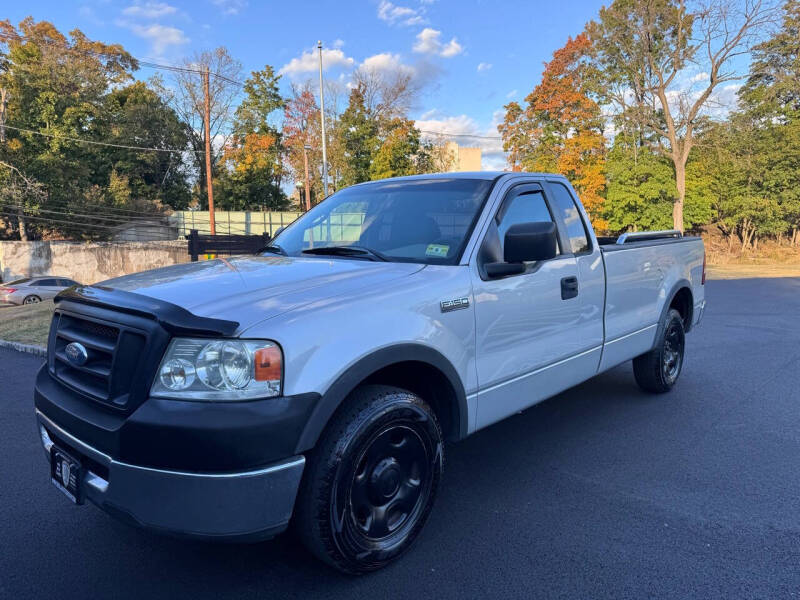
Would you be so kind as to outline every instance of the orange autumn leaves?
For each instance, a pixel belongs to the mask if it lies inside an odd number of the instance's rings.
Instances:
[[[236,143],[227,145],[224,149],[222,159],[223,163],[232,165],[235,172],[243,175],[247,173],[273,168],[275,163],[277,138],[271,134],[247,133],[242,139],[236,138]]]
[[[507,104],[505,119],[498,129],[502,136],[512,169],[539,172],[555,172],[563,174],[573,183],[591,217],[593,225],[599,230],[604,230],[607,224],[602,217],[603,203],[605,156],[604,124],[599,105],[591,98],[594,71],[590,58],[591,44],[585,33],[570,39],[565,46],[555,52],[551,61],[546,63],[541,82],[525,99],[527,105],[523,108],[517,101]]]

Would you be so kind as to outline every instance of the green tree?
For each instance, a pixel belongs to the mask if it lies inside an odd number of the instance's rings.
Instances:
[[[687,165],[698,134],[707,122],[705,112],[712,95],[722,84],[738,77],[730,62],[747,50],[753,36],[761,32],[775,17],[768,1],[756,0],[739,4],[721,0],[713,0],[688,7],[686,0],[614,0],[609,6],[601,9],[598,20],[588,25],[595,52],[597,66],[604,79],[602,87],[608,104],[616,110],[618,117],[646,132],[655,142],[654,148],[672,162],[677,193],[673,206],[673,227],[680,230],[684,228],[684,205],[687,193]],[[702,71],[704,80],[698,85],[686,70],[690,65]]]
[[[422,150],[419,131],[412,120],[397,117],[386,123],[386,132],[379,149],[378,149],[370,166],[370,179],[380,179],[415,174],[420,172],[420,154]]]
[[[187,146],[187,128],[152,88],[142,82],[130,83],[137,63],[120,45],[109,45],[89,40],[77,29],[64,36],[52,24],[27,18],[16,29],[7,21],[0,23],[1,57],[0,85],[9,91],[7,143],[0,145],[0,161],[17,170],[5,169],[13,190],[2,195],[14,198],[15,205],[6,199],[3,217],[13,221],[14,209],[26,224],[15,228],[19,236],[47,237],[102,238],[112,236],[114,228],[136,218],[158,216],[167,205],[179,208],[188,203],[188,186],[180,155]],[[130,146],[150,148],[144,151]]]
[[[638,136],[624,131],[616,136],[606,161],[607,191],[605,214],[609,229],[614,232],[646,230],[672,229],[672,209],[677,193],[672,165],[664,156],[654,150]],[[712,218],[712,180],[704,171],[703,165],[693,160],[687,167],[687,182],[691,183],[686,198],[685,221],[691,227],[707,223]]]
[[[137,145],[163,151],[148,151],[110,147],[97,154],[95,167],[101,176],[96,182],[102,184],[107,172],[109,177],[124,177],[129,188],[129,201],[125,204],[116,199],[115,204],[124,208],[136,208],[146,213],[155,212],[164,206],[183,210],[189,205],[190,197],[187,175],[180,153],[167,151],[171,149],[187,149],[189,137],[186,126],[160,96],[144,82],[138,81],[128,86],[114,89],[105,97],[103,115],[93,126],[93,132],[98,138],[123,146],[135,140]]]
[[[364,85],[358,85],[351,90],[348,105],[338,123],[337,134],[340,138],[343,149],[345,163],[342,170],[342,185],[347,186],[371,180],[370,169],[373,157],[380,146],[378,122],[370,115],[365,104]]]
[[[782,236],[787,232],[792,245],[800,244],[800,84],[800,1],[790,0],[784,4],[782,27],[772,37],[754,47],[749,77],[740,92],[740,110],[730,116],[728,122],[716,125],[705,137],[704,144],[713,151],[707,163],[707,172],[713,175],[718,227],[732,240],[738,238],[743,249],[757,247],[759,238],[765,236]]]

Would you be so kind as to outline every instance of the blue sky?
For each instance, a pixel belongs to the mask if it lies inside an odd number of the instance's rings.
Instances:
[[[350,72],[365,62],[377,67],[410,69],[426,86],[412,114],[421,129],[461,134],[495,136],[503,105],[512,99],[520,100],[538,83],[543,63],[572,35],[578,35],[587,21],[595,18],[602,2],[587,0],[547,2],[464,0],[369,0],[345,2],[226,0],[91,0],[75,1],[36,0],[6,3],[5,14],[15,24],[26,16],[53,22],[63,33],[77,26],[91,38],[107,42],[120,42],[137,58],[175,63],[195,51],[225,45],[243,65],[243,75],[268,63],[283,72],[286,91],[290,82],[316,79],[316,55],[310,53],[320,38],[325,46],[325,76],[346,83]],[[484,168],[503,168],[504,162],[498,141],[460,138],[461,145],[481,145],[484,149]],[[154,71],[142,68],[138,76],[148,78]]]
[[[545,2],[465,0],[370,0],[343,2],[228,0],[92,0],[74,1],[37,0],[5,4],[5,15],[15,24],[28,15],[53,22],[63,33],[76,27],[95,40],[121,43],[137,58],[176,63],[192,52],[225,45],[243,65],[243,75],[268,63],[283,72],[286,91],[290,81],[316,80],[316,55],[310,53],[320,38],[325,46],[325,76],[345,83],[353,69],[366,62],[377,67],[410,69],[425,84],[418,104],[411,113],[422,129],[457,134],[497,136],[496,125],[505,103],[512,99],[521,100],[538,82],[544,61],[571,36],[579,33],[587,21],[595,17],[602,3],[598,1]],[[484,168],[503,168],[504,162],[498,141],[464,137],[457,140],[463,145],[481,145],[484,150]],[[142,68],[138,75],[147,79],[154,71]]]

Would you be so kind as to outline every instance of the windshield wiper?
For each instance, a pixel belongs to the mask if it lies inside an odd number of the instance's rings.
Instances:
[[[384,255],[374,250],[361,246],[322,246],[324,247],[311,248],[303,250],[302,254],[342,256],[362,257],[374,261],[389,261]]]
[[[278,254],[283,256],[287,256],[286,252],[283,248],[276,244],[272,244],[261,248],[254,253],[256,254],[269,253]]]

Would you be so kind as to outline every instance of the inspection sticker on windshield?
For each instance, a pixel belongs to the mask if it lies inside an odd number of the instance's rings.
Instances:
[[[449,245],[433,244],[429,244],[425,252],[426,256],[435,257],[446,258],[448,254],[449,249]]]

